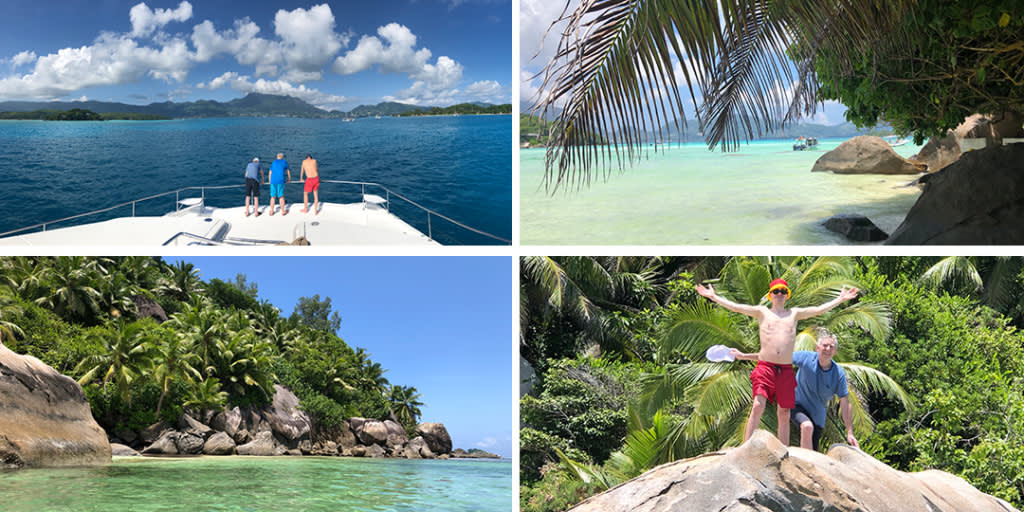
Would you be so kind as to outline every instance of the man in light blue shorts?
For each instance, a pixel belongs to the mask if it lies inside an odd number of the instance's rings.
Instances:
[[[826,420],[827,405],[833,396],[838,396],[841,415],[846,431],[846,439],[849,444],[859,448],[859,444],[853,433],[851,405],[848,398],[847,380],[844,370],[832,360],[837,350],[837,340],[831,334],[824,334],[817,341],[815,351],[798,351],[793,353],[793,363],[797,368],[795,406],[792,411],[791,420],[800,427],[800,447],[817,451]]]
[[[283,196],[286,183],[290,182],[290,168],[282,153],[278,153],[275,161],[271,163],[269,180],[270,186],[270,216],[274,215],[274,198],[279,196],[282,215],[286,215],[287,211],[285,208],[285,201]]]

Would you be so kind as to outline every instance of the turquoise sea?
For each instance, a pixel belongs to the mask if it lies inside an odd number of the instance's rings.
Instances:
[[[460,222],[510,241],[512,228],[512,119],[511,115],[361,119],[353,121],[282,118],[228,118],[149,121],[61,122],[31,121],[0,121],[0,160],[3,164],[4,200],[0,215],[0,232],[46,222],[185,187],[244,184],[244,166],[258,155],[265,166],[281,151],[292,166],[292,178],[297,181],[302,160],[309,152],[318,160],[322,179],[379,183],[417,203]],[[463,230],[435,217],[430,221],[435,238],[446,244],[501,244],[495,240]],[[354,185],[322,184],[321,201],[359,202],[360,190]],[[427,214],[401,201],[392,200],[392,212],[426,233]],[[244,188],[207,192],[207,205],[243,206]],[[176,207],[173,194],[138,204],[136,215],[162,215]],[[302,186],[294,183],[286,188],[285,199],[290,204],[302,202]],[[75,221],[70,224],[131,215],[130,206],[109,213]],[[269,198],[267,187],[261,190],[261,204]]]
[[[35,469],[0,472],[0,509],[8,512],[89,511],[103,512],[206,511],[369,511],[512,512],[518,509],[515,467],[512,461],[358,459],[329,457],[234,457],[166,458],[116,458],[110,466],[95,468]]]
[[[709,151],[703,143],[678,144],[656,153],[652,147],[646,158],[622,173],[614,172],[604,181],[599,175],[589,188],[551,193],[543,191],[544,149],[520,150],[520,240],[523,245],[801,245],[852,243],[821,226],[828,217],[840,213],[860,213],[889,234],[899,225],[919,195],[918,188],[905,186],[917,176],[847,175],[809,172],[817,159],[846,139],[823,139],[815,150],[793,152],[789,140],[760,141],[741,146],[738,152]],[[903,157],[915,155],[921,147],[909,144],[894,148]]]

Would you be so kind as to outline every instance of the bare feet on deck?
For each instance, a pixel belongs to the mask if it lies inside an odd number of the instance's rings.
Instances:
[[[308,213],[308,209],[305,207],[300,211],[303,213]]]

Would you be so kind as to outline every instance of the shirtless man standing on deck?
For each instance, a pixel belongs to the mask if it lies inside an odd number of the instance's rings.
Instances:
[[[817,307],[785,309],[785,304],[791,295],[788,285],[783,279],[774,279],[769,286],[769,295],[772,307],[737,304],[717,295],[711,286],[697,285],[695,289],[701,295],[731,311],[753,317],[759,321],[760,350],[757,356],[758,363],[750,376],[752,385],[753,401],[752,408],[746,425],[744,441],[748,440],[760,423],[761,417],[769,399],[777,403],[778,437],[784,446],[789,444],[790,410],[794,407],[796,382],[793,361],[797,321],[823,314],[845,301],[855,298],[858,294],[857,288],[847,289],[844,285],[838,297]],[[737,358],[744,354],[733,348],[732,355]]]
[[[319,212],[318,190],[320,184],[317,161],[310,156],[312,155],[308,155],[301,165],[300,174],[300,181],[305,174],[304,195],[304,208],[300,211],[304,213],[308,212],[308,194],[312,191],[314,195],[314,211],[318,216]]]

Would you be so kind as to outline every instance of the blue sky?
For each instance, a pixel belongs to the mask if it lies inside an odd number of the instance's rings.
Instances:
[[[512,0],[376,0],[369,2],[258,0],[235,2],[223,0],[157,0],[148,2],[112,0],[6,0],[4,36],[0,41],[0,100],[94,100],[144,104],[163,101],[228,100],[253,92],[290,95],[324,108],[347,110],[359,105],[390,101],[445,106],[464,101],[510,103],[512,94]]]
[[[352,347],[364,347],[387,371],[384,376],[393,384],[415,386],[422,396],[422,421],[444,423],[456,448],[480,448],[512,458],[517,450],[518,367],[517,316],[516,301],[518,296],[517,263],[513,257],[271,257],[247,256],[166,258],[171,262],[183,259],[196,265],[203,279],[233,280],[239,272],[258,285],[259,297],[268,300],[290,316],[299,297],[318,295],[331,298],[333,307],[343,318],[338,335]]]

